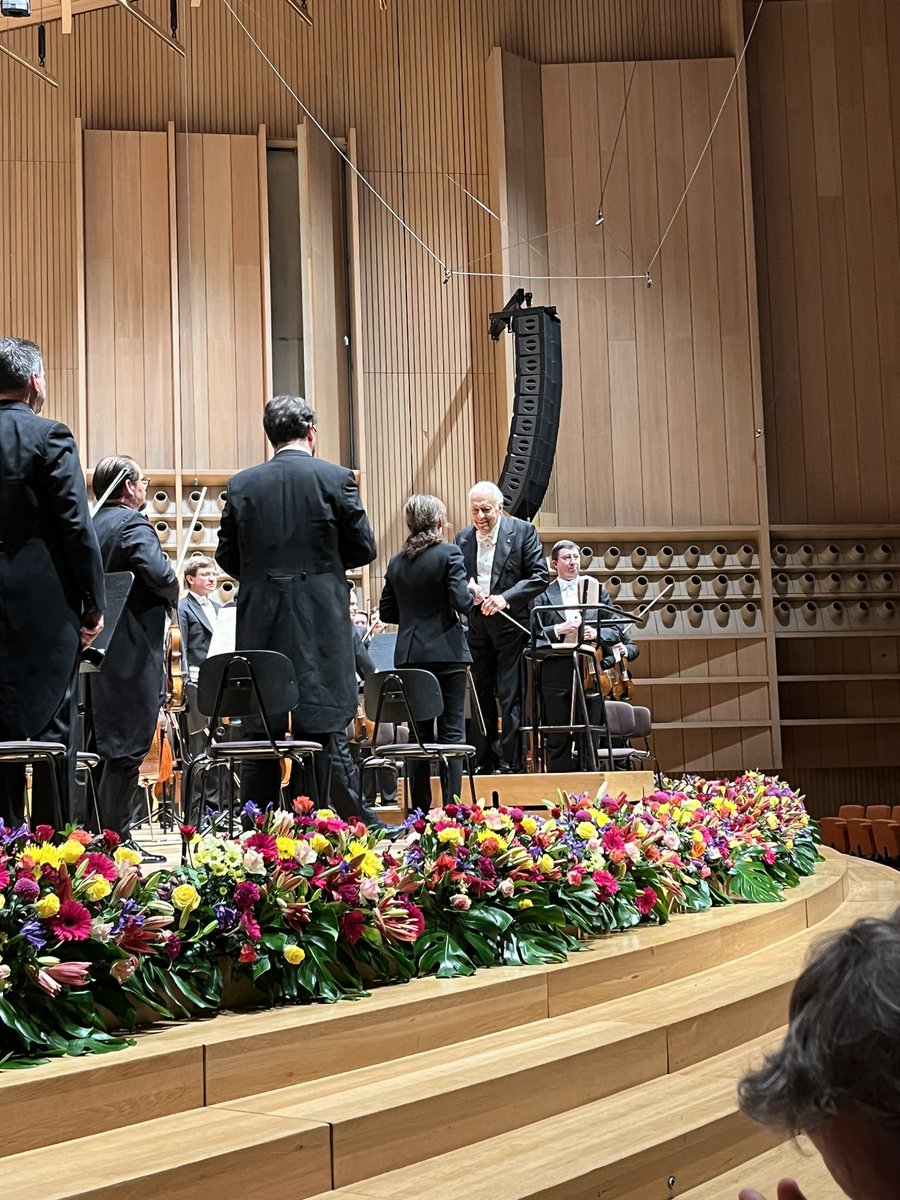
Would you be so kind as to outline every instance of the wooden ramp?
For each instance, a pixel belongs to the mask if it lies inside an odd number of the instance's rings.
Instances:
[[[900,875],[830,852],[814,878],[805,881],[780,904],[729,907],[597,940],[566,962],[550,968],[493,969],[459,981],[423,980],[382,990],[359,1002],[239,1014],[146,1032],[135,1049],[0,1076],[4,1123],[4,1198],[215,1198],[224,1187],[245,1198],[278,1194],[327,1200],[460,1200],[569,1200],[731,1196],[746,1164],[760,1181],[801,1167],[780,1168],[793,1151],[742,1118],[736,1104],[735,1081],[782,1033],[791,986],[811,942],[821,930],[842,927],[861,915],[887,913],[900,899]]]

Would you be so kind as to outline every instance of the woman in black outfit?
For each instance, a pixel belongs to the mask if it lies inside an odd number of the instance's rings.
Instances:
[[[399,625],[394,661],[396,666],[426,669],[438,678],[444,702],[443,713],[437,719],[437,741],[461,745],[465,739],[464,707],[468,664],[472,661],[461,615],[472,609],[474,598],[468,587],[463,556],[458,546],[444,542],[445,506],[436,496],[417,494],[407,499],[404,514],[409,533],[401,553],[391,557],[378,610],[383,621]],[[429,764],[413,762],[410,766],[412,805],[426,812],[431,807]],[[450,759],[448,777],[442,780],[444,804],[461,794],[462,759]],[[421,742],[435,741],[434,721],[416,723]]]

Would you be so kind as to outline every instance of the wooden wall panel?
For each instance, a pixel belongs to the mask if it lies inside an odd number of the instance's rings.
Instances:
[[[749,57],[754,204],[758,214],[757,244],[766,436],[779,468],[768,476],[772,521],[858,523],[898,520],[900,488],[893,465],[900,454],[900,420],[897,401],[900,363],[895,317],[900,303],[899,157],[895,151],[900,88],[900,22],[894,6],[881,0],[818,0],[817,4],[790,2],[766,4]]]

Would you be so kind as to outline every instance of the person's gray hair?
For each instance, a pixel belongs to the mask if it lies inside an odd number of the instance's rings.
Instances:
[[[405,557],[413,559],[430,545],[437,544],[443,540],[443,523],[446,516],[446,507],[438,497],[428,494],[413,494],[407,499],[404,509],[404,517],[409,533],[402,551]]]
[[[309,431],[316,424],[316,417],[312,407],[301,397],[281,395],[275,397],[266,404],[263,417],[263,426],[267,437],[274,448],[293,441],[306,439]]]
[[[475,493],[485,493],[489,494],[496,504],[502,508],[505,503],[505,498],[499,487],[491,481],[481,481],[476,483],[469,489],[468,496],[469,501]]]
[[[43,361],[40,349],[34,342],[16,337],[8,337],[0,340],[0,393],[18,392],[26,393],[32,375],[41,374],[43,370]]]
[[[141,478],[139,468],[135,460],[128,456],[120,455],[112,455],[101,459],[94,468],[92,479],[92,488],[95,498],[99,500],[115,478],[123,469],[127,472],[120,482],[107,499],[108,502],[120,499],[124,493],[125,486],[127,482],[137,483]]]
[[[780,1049],[769,1057],[762,1068],[745,1076],[737,1090],[742,1111],[757,1122],[796,1134],[817,1128],[843,1108],[858,1107],[893,1134],[900,1116],[900,908],[888,919],[862,918],[846,929],[817,941],[792,992],[788,1032]]]

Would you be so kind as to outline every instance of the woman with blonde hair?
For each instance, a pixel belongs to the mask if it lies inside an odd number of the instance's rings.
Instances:
[[[399,625],[394,661],[397,667],[422,668],[437,676],[445,706],[437,721],[437,739],[433,721],[416,723],[420,740],[459,744],[465,741],[464,709],[468,664],[472,661],[462,616],[471,609],[475,599],[468,587],[462,550],[443,539],[446,510],[442,501],[433,495],[415,494],[408,498],[403,512],[409,532],[401,552],[391,557],[378,610],[383,621]],[[415,762],[410,767],[412,805],[426,813],[430,805],[429,765]],[[451,759],[447,778],[442,780],[445,804],[461,793],[462,759]]]

